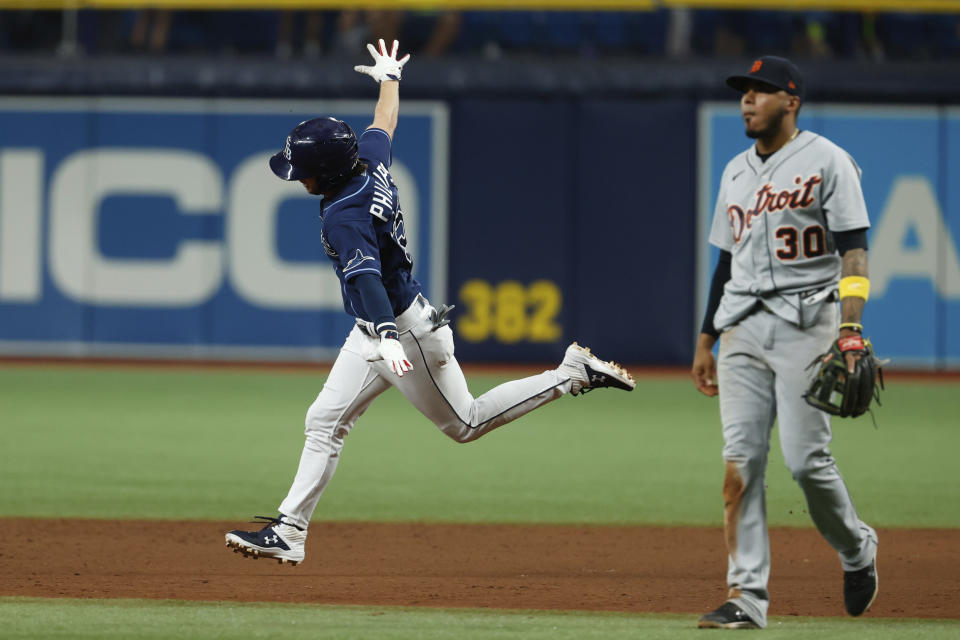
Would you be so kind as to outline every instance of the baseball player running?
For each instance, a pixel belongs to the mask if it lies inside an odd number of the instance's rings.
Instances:
[[[282,180],[299,180],[309,193],[322,196],[320,239],[340,281],[346,313],[357,318],[323,386],[306,415],[306,439],[297,473],[276,518],[259,516],[267,526],[257,532],[233,530],[226,534],[226,545],[248,557],[265,557],[295,565],[304,559],[307,528],[318,501],[336,469],[344,442],[358,418],[378,396],[393,385],[447,436],[460,443],[472,441],[565,394],[577,395],[596,388],[611,387],[631,391],[636,383],[619,365],[601,361],[584,348],[571,343],[559,368],[501,385],[473,399],[454,353],[454,343],[445,305],[435,309],[423,295],[413,272],[398,190],[390,174],[391,144],[398,118],[400,74],[410,55],[397,60],[398,42],[388,52],[382,39],[378,50],[368,44],[375,65],[354,67],[381,84],[373,122],[358,139],[347,124],[334,118],[316,118],[297,125],[287,138],[283,151],[271,157],[270,168]]]
[[[773,420],[779,420],[781,445],[786,464],[803,491],[812,520],[827,542],[837,551],[844,573],[843,587],[846,610],[855,617],[868,610],[878,591],[876,568],[877,534],[860,520],[828,447],[831,440],[830,416],[804,402],[803,396],[816,370],[804,368],[837,341],[851,373],[863,350],[861,313],[868,294],[866,233],[869,223],[856,163],[845,151],[819,134],[797,130],[797,118],[804,96],[804,82],[798,69],[787,59],[766,56],[754,61],[748,73],[727,78],[727,84],[742,93],[741,108],[747,136],[757,143],[728,162],[721,179],[709,242],[721,250],[691,371],[698,390],[710,397],[719,394],[724,443],[725,478],[723,484],[725,541],[728,551],[728,601],[697,621],[700,628],[763,628],[767,622],[770,555],[766,522],[765,473]],[[720,336],[717,362],[711,349]]]

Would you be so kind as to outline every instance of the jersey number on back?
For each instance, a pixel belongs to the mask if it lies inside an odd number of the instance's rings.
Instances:
[[[412,265],[412,259],[407,248],[407,241],[405,233],[405,227],[403,218],[402,209],[398,201],[396,212],[394,216],[391,236],[395,243],[400,247],[404,254],[406,260],[408,264]]]
[[[802,251],[804,258],[811,258],[826,254],[826,246],[825,231],[821,225],[811,225],[800,231],[796,227],[788,225],[779,227],[775,230],[775,236],[781,243],[776,250],[776,254],[779,259],[785,261],[791,261],[797,259]]]

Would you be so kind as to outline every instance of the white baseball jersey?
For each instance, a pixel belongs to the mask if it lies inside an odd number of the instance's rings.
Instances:
[[[869,222],[860,182],[861,170],[852,157],[836,144],[815,133],[804,131],[763,162],[753,146],[733,158],[723,172],[710,235],[710,244],[732,253],[731,278],[727,283],[714,321],[715,327],[721,331],[735,324],[751,312],[759,300],[780,317],[801,327],[812,326],[825,297],[814,295],[826,287],[834,287],[840,276],[841,260],[835,249],[831,232],[869,228]]]

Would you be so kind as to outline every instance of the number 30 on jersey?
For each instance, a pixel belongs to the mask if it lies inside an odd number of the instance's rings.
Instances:
[[[788,261],[798,259],[802,252],[803,258],[811,258],[823,255],[826,251],[825,229],[817,223],[806,227],[801,230],[791,225],[782,226],[776,229],[775,236],[781,243],[777,248],[776,255],[781,260]]]

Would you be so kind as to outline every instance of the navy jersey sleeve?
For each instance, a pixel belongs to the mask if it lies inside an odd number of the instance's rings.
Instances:
[[[382,277],[382,270],[372,216],[364,215],[356,219],[344,219],[329,227],[324,226],[324,238],[337,254],[339,267],[342,271],[344,281],[348,281],[361,273],[371,273]]]
[[[385,167],[389,168],[392,162],[392,145],[390,137],[384,130],[377,128],[369,128],[359,137],[358,144],[358,154],[361,160],[367,163],[369,166],[374,167],[378,164],[382,163]]]

